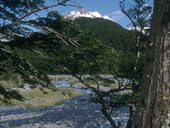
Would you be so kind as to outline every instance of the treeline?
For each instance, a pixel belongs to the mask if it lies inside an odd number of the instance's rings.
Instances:
[[[31,21],[38,25],[50,25],[50,27],[65,35],[72,37],[65,40],[69,40],[72,42],[69,44],[65,43],[61,40],[57,38],[56,34],[34,32],[28,37],[18,37],[14,40],[9,42],[9,46],[12,48],[15,53],[23,58],[31,64],[37,69],[42,72],[46,74],[70,74],[70,72],[77,74],[91,74],[95,75],[102,74],[111,74],[118,78],[123,78],[132,79],[138,83],[142,80],[144,70],[144,66],[147,58],[147,51],[148,47],[147,40],[148,40],[147,36],[143,35],[141,39],[140,47],[140,57],[137,63],[136,65],[135,40],[135,32],[123,28],[118,24],[111,21],[97,18],[92,19],[88,18],[80,18],[75,21],[70,21],[72,20],[62,18],[61,16],[54,12],[51,12],[47,18],[40,18],[36,21]],[[135,65],[137,71],[133,72]]]
[[[147,57],[147,50],[148,46],[147,42],[148,38],[147,36],[141,33],[140,44],[140,57],[136,62],[135,41],[135,32],[125,29],[116,23],[111,21],[98,18],[91,19],[89,18],[79,18],[74,21],[64,18],[54,11],[47,13],[47,17],[40,17],[35,20],[29,20],[28,23],[42,29],[37,31],[33,30],[29,30],[26,36],[15,36],[10,40],[4,43],[5,47],[15,54],[20,57],[16,62],[8,61],[8,60],[3,64],[14,65],[11,63],[19,64],[20,59],[22,59],[23,63],[23,68],[11,71],[12,72],[21,74],[22,78],[26,81],[32,84],[36,84],[40,80],[36,78],[37,77],[42,79],[46,81],[47,77],[44,75],[53,74],[76,74],[80,75],[87,74],[93,75],[106,74],[112,74],[115,78],[128,79],[134,83],[134,88],[138,88],[138,86],[143,77],[144,67]],[[32,65],[37,70],[36,72],[28,65]],[[26,61],[28,64],[24,65]],[[33,77],[35,73],[35,77]]]
[[[44,71],[49,74],[55,74],[62,73],[57,70],[56,64],[65,61],[67,62],[69,60],[69,56],[72,57],[72,62],[69,62],[76,70],[78,73],[78,69],[81,73],[81,70],[77,68],[80,66],[75,61],[75,66],[73,62],[75,57],[76,57],[76,61],[80,61],[84,57],[90,62],[91,60],[95,61],[96,60],[97,62],[97,55],[103,56],[105,62],[109,61],[113,61],[114,60],[109,60],[109,55],[107,56],[106,57],[105,53],[113,51],[121,60],[125,65],[123,66],[127,67],[130,62],[133,68],[133,62],[131,62],[135,56],[134,44],[135,42],[135,33],[132,31],[127,30],[123,28],[119,25],[111,21],[97,18],[93,19],[87,18],[80,18],[75,21],[76,22],[67,20],[65,21],[69,22],[77,27],[77,30],[71,30],[70,34],[71,33],[74,34],[78,37],[74,37],[80,39],[76,43],[77,46],[73,45],[69,45],[63,44],[58,42],[58,46],[55,47],[56,51],[56,52],[55,56],[51,56],[50,53],[54,49],[51,45],[51,49],[46,47],[47,50],[48,48],[48,52],[44,52],[44,50],[40,50],[35,47],[33,51],[31,51],[25,48],[19,49],[15,49],[16,53],[22,56],[41,71]],[[146,45],[144,41],[142,46],[141,47],[143,55],[145,52],[144,50],[147,44]],[[110,73],[102,67],[102,70],[100,70],[100,73]],[[34,33],[29,37],[30,39],[36,37],[38,33]],[[51,41],[50,37],[49,39],[43,41],[45,42],[49,42]],[[116,59],[115,55],[112,55],[112,58]],[[102,58],[98,58],[101,60],[102,62]],[[53,24],[58,24],[57,22]],[[126,64],[126,61],[130,61],[128,62]],[[62,26],[62,23],[59,24]],[[80,33],[78,34],[76,35],[76,33]],[[76,52],[76,56],[74,52]],[[79,25],[75,24],[78,23]],[[64,20],[66,19],[61,19]],[[82,49],[83,51],[80,50]],[[73,54],[75,55],[70,55]]]

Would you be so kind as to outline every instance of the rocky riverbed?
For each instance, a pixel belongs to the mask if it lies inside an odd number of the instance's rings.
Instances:
[[[0,128],[9,128],[13,127],[18,128],[110,128],[109,122],[107,121],[100,111],[101,106],[98,104],[90,103],[89,98],[93,95],[89,90],[85,90],[77,89],[82,95],[74,98],[65,102],[65,103],[59,106],[54,106],[46,108],[40,109],[27,109],[12,107],[0,107]],[[127,107],[120,107],[122,108],[118,108],[113,114],[113,117],[116,122],[121,124],[121,128],[125,128],[129,115],[129,111]]]

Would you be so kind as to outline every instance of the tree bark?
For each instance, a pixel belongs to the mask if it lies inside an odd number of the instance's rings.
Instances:
[[[154,12],[152,28],[152,40],[153,44],[151,50],[151,60],[149,64],[144,82],[142,88],[141,92],[141,96],[139,100],[138,105],[135,116],[134,121],[133,127],[136,128],[170,128],[170,0],[155,0],[154,5]]]
[[[109,115],[106,108],[104,107],[102,107],[101,111],[102,113],[105,117],[110,123],[112,127],[113,128],[119,128],[119,126],[116,126],[115,122],[114,121],[111,116],[112,115]]]

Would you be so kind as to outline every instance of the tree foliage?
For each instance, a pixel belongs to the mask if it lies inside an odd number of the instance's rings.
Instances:
[[[37,29],[40,36],[49,33],[53,33],[58,40],[60,40],[65,43],[70,43],[71,41],[69,39],[58,32],[53,31],[50,27],[54,27],[53,26],[49,26],[49,24],[44,24],[47,22],[43,20],[50,20],[51,23],[55,21],[51,18],[56,14],[54,13],[49,13],[46,19],[42,18],[44,17],[40,17],[39,18],[38,11],[39,12],[52,7],[63,6],[68,6],[65,4],[71,0],[57,0],[55,4],[53,5],[45,5],[45,1],[41,0],[37,1],[27,0],[19,1],[21,0],[8,0],[10,1],[4,0],[6,1],[2,0],[0,2],[0,60],[1,58],[0,67],[0,74],[2,74],[9,71],[20,74],[24,80],[24,81],[29,83],[35,87],[37,84],[42,86],[45,87],[49,87],[50,83],[50,81],[47,76],[47,75],[39,71],[35,68],[33,67],[31,63],[27,62],[23,57],[14,52],[14,47],[17,47],[19,49],[25,48],[30,50],[31,52],[31,47],[35,44],[32,44],[33,40],[30,40],[35,29]],[[4,93],[9,92],[6,88],[1,85],[0,85],[2,89],[0,94],[5,98],[9,98],[10,97]],[[31,20],[31,17],[35,15],[38,16],[38,21],[34,20]],[[38,43],[37,42],[37,47],[43,47],[43,45],[38,45]],[[54,25],[58,25],[61,23],[58,23]],[[58,28],[59,30],[59,26],[57,26]],[[30,45],[29,47],[27,46]]]
[[[65,5],[70,0],[58,0],[56,4],[51,6],[45,6],[44,1],[22,1],[16,0],[15,2],[10,0],[8,1],[0,1],[0,55],[1,62],[0,63],[0,74],[7,72],[11,72],[20,74],[23,80],[34,87],[38,86],[49,87],[51,83],[46,73],[65,73],[73,75],[75,77],[87,87],[94,91],[98,101],[102,106],[102,112],[111,123],[114,126],[116,126],[110,115],[108,114],[107,109],[108,109],[119,102],[116,100],[107,104],[109,100],[112,101],[115,97],[123,102],[124,102],[127,96],[131,97],[132,95],[119,96],[119,92],[127,88],[132,85],[132,81],[139,82],[143,73],[143,68],[145,57],[144,50],[142,52],[141,57],[139,62],[138,75],[131,73],[136,64],[135,58],[134,37],[134,32],[123,29],[122,27],[110,21],[101,19],[80,19],[76,20],[80,25],[80,26],[72,21],[61,17],[57,12],[53,11],[47,13],[47,16],[41,17],[36,13],[42,10],[61,5]],[[106,79],[99,76],[101,74],[111,74],[114,76],[114,80],[117,80],[119,86],[108,91],[104,91],[100,89],[100,86],[105,84]],[[14,98],[22,100],[24,99],[18,93],[7,89],[2,85],[0,85],[0,94],[7,99]],[[145,46],[145,35],[140,41],[144,43],[140,47],[144,49]],[[90,75],[90,78],[81,78],[85,74]],[[35,19],[28,18],[34,15],[38,15],[39,16]],[[81,30],[81,28],[87,29],[89,30]],[[87,23],[82,26],[83,22]],[[95,87],[91,82],[95,83]],[[123,83],[125,79],[127,82]]]

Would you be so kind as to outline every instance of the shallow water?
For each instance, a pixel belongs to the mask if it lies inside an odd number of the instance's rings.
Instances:
[[[59,106],[54,106],[46,108],[40,109],[30,109],[16,108],[6,107],[8,108],[2,107],[0,109],[0,128],[9,128],[13,127],[22,128],[108,128],[110,127],[109,122],[108,122],[100,111],[101,106],[98,104],[96,104],[89,102],[89,98],[94,94],[89,90],[80,89],[77,85],[75,89],[83,95],[79,96],[67,101],[63,104]],[[129,111],[128,107],[121,107],[114,111],[113,116],[113,120],[114,118],[115,122],[120,123],[121,121],[121,128],[125,128],[129,115]],[[66,86],[62,83],[66,83],[61,81],[62,85],[61,87],[67,89],[67,88],[71,88],[71,86]]]

